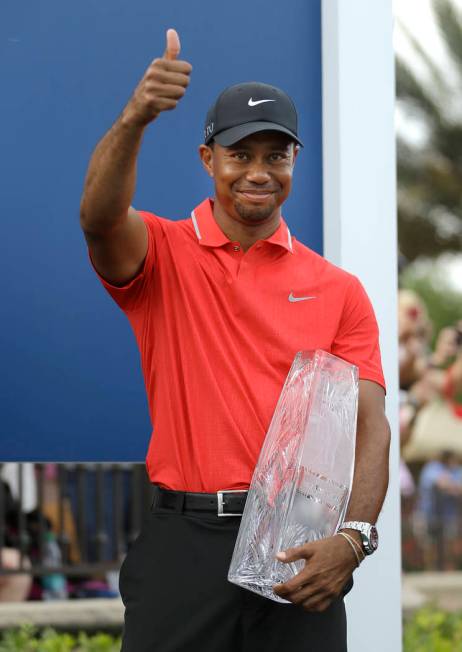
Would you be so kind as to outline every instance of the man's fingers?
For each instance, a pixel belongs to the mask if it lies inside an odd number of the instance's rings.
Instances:
[[[333,598],[329,598],[325,599],[313,599],[305,601],[299,604],[301,605],[305,611],[323,612],[333,603]]]
[[[192,66],[189,62],[180,60],[169,60],[164,57],[162,58],[157,58],[152,61],[150,67],[155,66],[164,70],[168,72],[173,72],[183,74],[189,76],[192,70]]]
[[[318,591],[313,585],[308,584],[295,587],[282,593],[278,592],[279,595],[284,598],[289,600],[295,604],[301,604],[307,601],[312,601],[314,602],[320,599]]]
[[[164,54],[164,58],[168,60],[174,60],[178,58],[180,51],[180,42],[178,34],[175,29],[171,28],[167,30],[166,37],[166,49]]]
[[[174,72],[156,67],[155,73],[151,73],[149,76],[151,80],[167,84],[172,84],[177,86],[181,86],[185,88],[189,85],[190,81],[190,75],[178,72]]]
[[[302,607],[308,611],[324,611],[337,596],[337,593],[330,589],[323,588],[318,585],[309,583],[301,584],[299,580],[297,585],[295,584],[291,582],[281,585],[277,585],[273,587],[274,592],[281,597],[288,600],[294,604]]]
[[[311,594],[313,590],[309,583],[302,580],[298,575],[287,582],[283,584],[278,584],[273,586],[273,591],[278,595],[285,598],[292,599],[289,597],[298,593],[302,589]]]
[[[276,556],[278,560],[285,563],[293,562],[302,559],[306,559],[311,556],[312,553],[309,549],[307,543],[305,545],[293,548],[288,549],[284,551],[279,552]]]
[[[158,102],[157,102],[159,110],[162,111],[166,111],[175,109],[177,105],[178,100],[171,98],[158,98]]]

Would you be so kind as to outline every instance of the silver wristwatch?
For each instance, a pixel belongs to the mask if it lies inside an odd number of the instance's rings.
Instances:
[[[378,534],[376,526],[366,522],[353,521],[343,522],[339,529],[340,530],[347,529],[351,529],[359,531],[361,536],[363,550],[366,555],[370,555],[376,551],[378,547]]]

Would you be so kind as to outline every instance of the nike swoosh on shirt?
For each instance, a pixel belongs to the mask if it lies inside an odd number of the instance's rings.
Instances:
[[[316,299],[316,297],[314,296],[298,297],[294,297],[292,292],[291,292],[288,298],[289,302],[295,302],[307,300]]]
[[[273,102],[276,100],[272,99],[266,99],[255,101],[254,102],[252,98],[250,98],[248,102],[248,105],[252,107],[262,103],[269,102]]]

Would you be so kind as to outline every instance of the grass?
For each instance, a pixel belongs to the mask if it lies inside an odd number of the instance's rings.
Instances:
[[[86,634],[82,632],[76,635],[56,631],[50,628],[39,631],[35,626],[25,625],[20,628],[5,631],[0,638],[0,652],[120,652],[121,644],[121,636],[115,636],[105,633]]]
[[[414,613],[412,617],[406,620],[404,624],[404,629],[403,652],[462,652],[462,612],[454,613],[447,612],[436,608],[426,607]]]
[[[19,628],[4,631],[0,638],[0,652],[120,652],[121,642],[120,636],[103,633],[88,634],[82,632],[76,635],[67,633],[59,632],[49,628],[42,630],[30,625],[26,625]],[[427,607],[416,612],[409,618],[404,621],[403,652],[462,652],[462,612],[454,613],[446,612],[436,608]]]

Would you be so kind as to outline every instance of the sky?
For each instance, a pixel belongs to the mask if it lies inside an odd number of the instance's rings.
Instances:
[[[424,46],[425,44],[435,57],[444,61],[444,49],[438,37],[438,33],[437,28],[434,22],[431,7],[431,0],[393,0],[393,10],[395,18],[395,30],[394,35],[395,49],[404,56],[409,56],[411,51],[402,33],[399,28],[399,22],[403,23]],[[462,0],[453,0],[453,4],[462,8]]]
[[[431,0],[393,0],[394,24],[394,45],[396,52],[409,61],[419,73],[418,60],[412,50],[399,24],[403,23],[415,37],[431,54],[434,59],[443,65],[447,62],[444,46],[440,39],[431,8]],[[441,262],[447,267],[452,285],[462,292],[462,256],[453,256]],[[418,125],[409,124],[403,115],[397,110],[396,117],[397,130],[406,123],[406,133],[417,140],[421,137]],[[453,4],[462,11],[462,0],[452,0]]]
[[[433,16],[431,0],[393,0],[394,24],[394,47],[396,52],[411,64],[416,74],[425,78],[426,70],[410,44],[402,25],[406,28],[431,55],[431,57],[443,66],[447,62],[447,58],[444,46],[438,32],[438,29]],[[416,143],[424,139],[423,127],[416,122],[406,120],[402,112],[398,109],[396,113],[396,124],[398,131],[405,126],[406,138]],[[454,4],[462,7],[462,0],[454,0]]]

